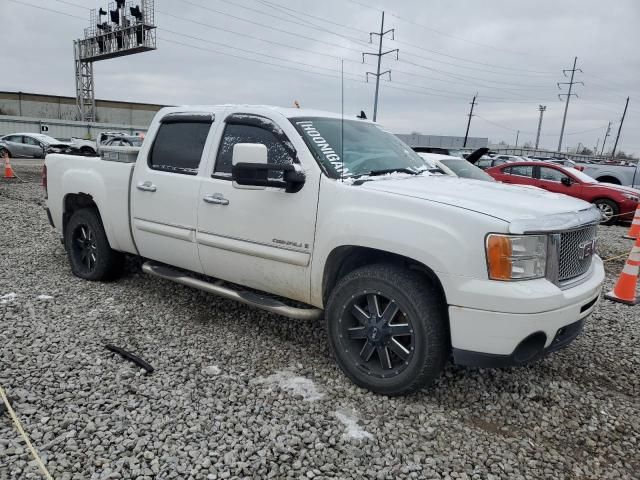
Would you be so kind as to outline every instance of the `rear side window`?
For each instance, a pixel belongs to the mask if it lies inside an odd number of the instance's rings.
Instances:
[[[237,143],[253,143],[262,144],[267,147],[268,155],[268,164],[293,164],[294,160],[289,151],[282,142],[270,131],[266,129],[250,125],[236,124],[226,124],[223,136],[218,152],[215,166],[214,175],[231,176],[233,148]],[[282,172],[271,172],[268,177],[275,178],[282,177]]]
[[[518,176],[529,177],[529,178],[533,177],[533,166],[524,166],[515,166],[506,168],[502,171],[505,173]]]
[[[169,123],[162,123],[155,138],[149,159],[149,167],[156,170],[188,175],[193,175],[197,174],[205,143],[211,126],[211,122],[185,122],[173,121]]]

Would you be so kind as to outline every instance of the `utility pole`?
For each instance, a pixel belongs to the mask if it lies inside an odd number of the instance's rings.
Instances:
[[[612,153],[612,158],[615,158],[615,153],[617,148],[618,142],[620,136],[623,123],[625,119],[626,114],[629,102],[629,97],[627,97],[625,106],[620,124],[618,130],[617,134]]]
[[[574,82],[574,76],[576,71],[580,71],[582,74],[582,70],[576,68],[577,61],[577,57],[574,57],[574,63],[572,69],[567,69],[563,70],[563,74],[567,77],[567,72],[571,72],[570,82],[558,82],[557,84],[559,89],[561,89],[560,84],[569,85],[569,89],[567,94],[559,94],[558,96],[562,101],[562,96],[566,96],[566,100],[564,113],[560,135],[558,147],[558,152],[561,152],[562,145],[565,126],[569,103],[571,96],[577,97],[577,95],[572,93],[573,85],[576,83],[580,83],[584,86],[584,82]]]
[[[476,100],[478,94],[476,92],[476,95],[474,95],[473,99],[470,105],[471,105],[470,111],[468,115],[468,122],[464,139],[463,148],[466,147],[468,136],[471,120],[473,113],[475,105],[477,105]]]
[[[611,130],[611,123],[609,120],[608,124],[607,129],[602,146],[602,150],[601,151],[600,156],[603,156],[604,151],[607,139],[610,134]]]
[[[599,144],[600,138],[598,137],[595,147],[593,151],[594,152],[594,156],[597,155],[598,148]]]
[[[519,130],[517,130],[517,132],[515,144],[515,148],[517,148],[518,144],[519,136]]]
[[[535,145],[535,149],[537,150],[539,146],[539,141],[541,133],[541,128],[543,117],[543,115],[547,107],[543,105],[539,105],[539,109],[540,113],[538,126],[536,140]]]
[[[384,11],[382,11],[382,15],[380,32],[370,32],[370,43],[372,43],[373,36],[377,35],[379,39],[379,44],[378,53],[372,53],[366,52],[362,54],[363,62],[364,64],[365,55],[377,56],[377,69],[376,73],[370,72],[366,72],[366,79],[368,83],[369,75],[375,76],[376,80],[374,103],[373,121],[375,122],[377,118],[377,113],[379,90],[379,84],[381,75],[389,74],[389,80],[391,80],[391,70],[388,70],[381,72],[381,63],[382,57],[390,53],[396,53],[396,59],[398,59],[399,49],[392,49],[384,52],[382,51],[383,37],[390,33],[391,33],[391,39],[394,40],[394,29],[384,30]]]

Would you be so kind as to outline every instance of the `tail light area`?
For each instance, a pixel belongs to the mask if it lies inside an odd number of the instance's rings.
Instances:
[[[44,164],[42,169],[41,182],[41,186],[43,187],[45,195],[45,199],[49,198],[48,197],[47,178],[47,168],[46,164]]]

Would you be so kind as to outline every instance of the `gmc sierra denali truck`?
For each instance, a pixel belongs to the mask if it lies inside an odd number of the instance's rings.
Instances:
[[[598,300],[605,272],[595,247],[600,211],[581,200],[542,191],[442,175],[397,138],[373,122],[312,110],[229,105],[165,108],[158,112],[136,157],[119,156],[87,158],[57,154],[46,156],[44,175],[49,219],[63,238],[73,274],[88,280],[108,280],[118,275],[125,253],[142,257],[146,273],[293,318],[311,320],[325,317],[330,346],[341,369],[357,384],[380,394],[397,395],[417,390],[437,378],[450,355],[457,364],[488,367],[526,364],[575,340]]]

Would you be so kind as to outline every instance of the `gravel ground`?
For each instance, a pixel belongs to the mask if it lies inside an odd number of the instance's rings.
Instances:
[[[42,211],[41,189],[37,184],[0,180],[0,383],[14,399],[16,411],[55,479],[180,478],[477,478],[640,479],[640,308],[602,302],[590,318],[585,331],[574,344],[534,365],[518,369],[476,370],[450,366],[436,386],[407,398],[384,398],[358,388],[348,381],[331,358],[322,325],[286,319],[141,274],[133,261],[126,275],[115,283],[90,283],[71,276],[63,249]],[[38,470],[6,415],[0,418],[0,478],[39,478]],[[599,248],[604,259],[628,252],[632,243],[621,239],[625,227],[602,227]],[[139,354],[156,368],[150,376],[102,347],[107,341]],[[607,288],[611,285],[625,260],[607,262]],[[16,172],[29,183],[38,181],[38,171],[16,165]]]

